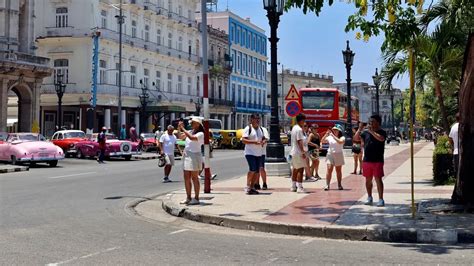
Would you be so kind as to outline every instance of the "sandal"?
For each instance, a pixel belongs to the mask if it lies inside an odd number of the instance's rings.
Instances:
[[[180,204],[188,205],[191,201],[191,200],[189,197],[188,199],[181,201]]]
[[[329,185],[326,185],[324,188],[325,191],[328,191],[330,189]]]

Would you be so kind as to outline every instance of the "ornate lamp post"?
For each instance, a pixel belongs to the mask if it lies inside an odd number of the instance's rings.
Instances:
[[[267,148],[267,162],[276,163],[286,162],[283,143],[281,143],[279,125],[278,102],[278,87],[277,66],[278,62],[277,55],[277,44],[279,40],[277,36],[277,29],[280,21],[280,17],[283,13],[283,10],[286,0],[263,0],[264,8],[267,12],[267,16],[269,20],[270,30],[270,36],[269,40],[271,45],[271,107],[270,134],[270,139]]]
[[[376,71],[375,74],[372,78],[375,86],[376,104],[376,114],[380,115],[379,110],[379,88],[381,81],[381,77],[378,73],[378,69],[376,67]]]
[[[146,84],[141,80],[140,79],[140,83],[142,92],[139,96],[140,101],[141,105],[141,110],[140,129],[141,129],[140,132],[146,132],[146,109],[148,102],[149,97],[148,88]]]
[[[62,119],[62,98],[64,94],[66,88],[66,84],[63,84],[63,74],[59,74],[56,76],[55,89],[56,93],[58,97],[58,112],[56,120],[58,128],[61,128],[63,122]]]
[[[347,77],[346,82],[347,80],[347,96],[348,100],[347,104],[348,108],[348,116],[347,120],[348,126],[347,133],[348,131],[348,138],[346,142],[346,145],[352,145],[352,112],[351,91],[351,67],[352,67],[355,54],[350,48],[349,45],[349,41],[347,41],[347,45],[346,50],[342,51],[344,63],[346,65]]]

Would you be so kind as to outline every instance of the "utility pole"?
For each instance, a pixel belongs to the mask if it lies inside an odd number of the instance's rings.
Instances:
[[[119,77],[118,86],[118,115],[117,132],[120,132],[121,128],[122,120],[122,89],[122,31],[124,20],[122,5],[122,0],[120,0],[119,7],[119,15],[115,17],[118,19],[119,29],[119,60],[118,79]]]

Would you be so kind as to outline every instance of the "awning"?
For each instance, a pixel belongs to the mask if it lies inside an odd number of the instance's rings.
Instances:
[[[146,112],[186,112],[186,108],[182,106],[172,105],[167,105],[165,106],[147,106],[146,110],[148,111]]]

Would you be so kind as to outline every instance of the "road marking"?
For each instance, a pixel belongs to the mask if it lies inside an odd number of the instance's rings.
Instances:
[[[314,241],[314,239],[307,239],[303,241],[302,240],[302,244],[305,244],[303,245],[308,244]]]
[[[78,257],[74,257],[71,259],[63,261],[53,263],[49,263],[45,265],[47,266],[55,266],[64,264],[69,263],[76,260],[88,258],[99,255],[105,253],[115,250],[120,249],[120,247],[114,247],[106,249],[105,250],[93,253],[88,254],[83,256]]]
[[[80,173],[76,174],[64,175],[61,176],[49,177],[51,179],[57,179],[66,177],[70,177],[79,176],[93,174],[98,173],[96,172],[88,172],[84,173]]]
[[[184,232],[190,230],[188,229],[183,229],[179,230],[169,233],[169,235],[172,235]]]

